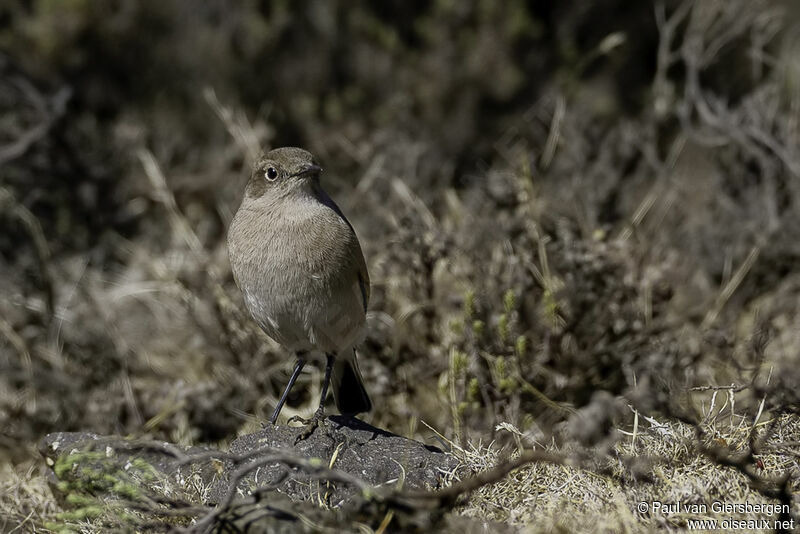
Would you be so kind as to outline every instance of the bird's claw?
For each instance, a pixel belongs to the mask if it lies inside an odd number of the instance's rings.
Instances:
[[[303,431],[297,436],[294,443],[295,445],[301,441],[308,439],[313,433],[319,425],[321,421],[324,421],[325,417],[324,410],[318,409],[311,418],[305,419],[297,415],[291,417],[287,423],[290,424],[293,422],[301,422],[305,427]]]

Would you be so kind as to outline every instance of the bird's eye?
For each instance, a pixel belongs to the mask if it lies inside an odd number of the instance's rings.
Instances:
[[[265,173],[265,177],[270,181],[274,181],[278,176],[278,173],[276,169],[272,167],[269,167]]]

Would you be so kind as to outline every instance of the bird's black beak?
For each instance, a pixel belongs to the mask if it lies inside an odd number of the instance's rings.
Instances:
[[[291,176],[300,176],[308,174],[319,174],[323,172],[323,169],[319,165],[313,164],[305,164],[300,170]]]

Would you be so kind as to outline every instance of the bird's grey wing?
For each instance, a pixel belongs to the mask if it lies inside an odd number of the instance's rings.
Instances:
[[[362,300],[364,311],[367,311],[370,295],[370,280],[364,257],[354,228],[339,207],[321,187],[315,187],[315,193],[320,202],[335,212],[347,225],[352,233],[353,238],[350,243],[351,248],[350,257],[354,258],[357,275],[357,281],[362,296]]]
[[[364,311],[366,314],[370,296],[370,281],[364,257],[359,243],[354,232],[354,249],[354,255],[356,259],[357,279],[362,298]]]

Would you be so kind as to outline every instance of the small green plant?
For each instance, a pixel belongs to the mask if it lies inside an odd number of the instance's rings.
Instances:
[[[520,404],[520,400],[531,397],[531,389],[522,378],[523,360],[529,356],[529,337],[521,329],[519,319],[520,291],[509,287],[494,299],[482,297],[480,306],[474,290],[465,291],[461,314],[452,320],[450,331],[453,336],[448,369],[439,386],[450,404],[454,429],[462,429],[468,420],[470,425],[481,424],[494,426],[506,417],[504,413],[494,413],[494,419],[486,420],[485,403],[496,401],[494,408]],[[522,413],[518,424],[523,425],[525,421],[533,422],[528,413]],[[541,393],[532,396],[540,401]],[[466,330],[461,327],[465,324],[469,326]],[[493,301],[494,306],[486,304]]]
[[[148,494],[148,487],[159,485],[163,493],[167,481],[155,467],[142,458],[133,458],[122,467],[116,458],[108,456],[104,453],[90,450],[73,452],[59,457],[53,466],[53,470],[59,480],[58,488],[65,496],[65,502],[71,507],[55,516],[60,523],[52,523],[47,527],[58,532],[73,532],[78,530],[75,524],[88,522],[108,528],[134,529],[148,515],[159,515],[158,506]],[[151,511],[131,514],[131,504],[134,509]]]

